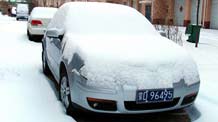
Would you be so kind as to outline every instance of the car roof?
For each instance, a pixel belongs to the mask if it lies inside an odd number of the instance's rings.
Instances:
[[[62,26],[64,26],[64,30],[66,31],[86,33],[96,32],[97,33],[101,32],[110,33],[120,33],[125,32],[125,34],[129,33],[132,28],[132,33],[156,33],[154,28],[148,20],[140,13],[136,10],[132,8],[125,5],[114,4],[110,3],[92,2],[68,2],[70,3],[66,3],[60,7],[54,18],[49,26],[49,27],[53,27],[58,28]]]

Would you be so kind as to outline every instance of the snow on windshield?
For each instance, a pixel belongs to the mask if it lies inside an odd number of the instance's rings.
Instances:
[[[26,4],[18,4],[17,7],[18,12],[19,10],[24,11],[28,11],[28,5]]]
[[[90,4],[84,3],[72,3],[70,4],[66,4],[70,6],[69,7],[68,15],[66,19],[67,22],[66,26],[67,30],[73,33],[82,34],[104,34],[108,35],[113,34],[122,34],[126,35],[131,34],[152,34],[156,33],[155,29],[145,17],[135,10],[129,7],[128,7],[121,5],[94,3]]]
[[[38,7],[34,8],[31,14],[32,17],[37,18],[52,18],[56,12],[57,10],[57,8],[42,7]]]

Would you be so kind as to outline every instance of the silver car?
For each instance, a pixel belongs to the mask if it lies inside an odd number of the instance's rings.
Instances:
[[[62,5],[53,18],[49,25],[42,41],[43,47],[42,57],[43,71],[46,75],[50,73],[54,76],[60,87],[60,99],[65,107],[67,113],[71,113],[76,106],[90,111],[104,113],[128,114],[143,113],[148,113],[166,111],[184,108],[193,104],[199,91],[200,81],[198,70],[196,64],[190,56],[184,49],[168,39],[163,37],[155,30],[153,26],[144,16],[134,9],[127,6],[107,3],[83,2],[75,2]]]
[[[34,7],[29,17],[27,25],[27,35],[30,41],[31,40],[37,40],[34,38],[39,37],[41,37],[41,39],[38,40],[42,41],[41,40],[47,27],[50,21],[56,12],[57,10],[57,8],[49,7]]]

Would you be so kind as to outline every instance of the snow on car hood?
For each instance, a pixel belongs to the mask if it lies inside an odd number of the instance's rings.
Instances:
[[[116,36],[116,39],[109,36],[94,37],[88,36],[75,36],[72,39],[71,36],[66,35],[64,39],[66,42],[64,53],[64,57],[70,60],[71,62],[74,52],[80,55],[84,61],[84,67],[82,67],[80,73],[88,79],[87,84],[89,86],[112,89],[116,88],[117,86],[130,85],[136,86],[139,89],[166,88],[172,88],[174,83],[176,83],[184,79],[186,84],[190,85],[199,81],[199,77],[197,67],[195,63],[192,59],[183,48],[177,45],[171,41],[165,38],[158,35],[151,37],[153,36],[142,37],[144,36]]]

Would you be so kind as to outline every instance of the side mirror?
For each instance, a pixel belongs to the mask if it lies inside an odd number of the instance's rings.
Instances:
[[[58,29],[49,29],[46,31],[46,36],[51,38],[60,38],[60,40],[62,40],[64,34],[63,31],[60,31]],[[61,37],[61,38],[60,37]]]
[[[57,30],[55,29],[50,29],[46,31],[46,36],[52,38],[58,38],[59,34]]]

